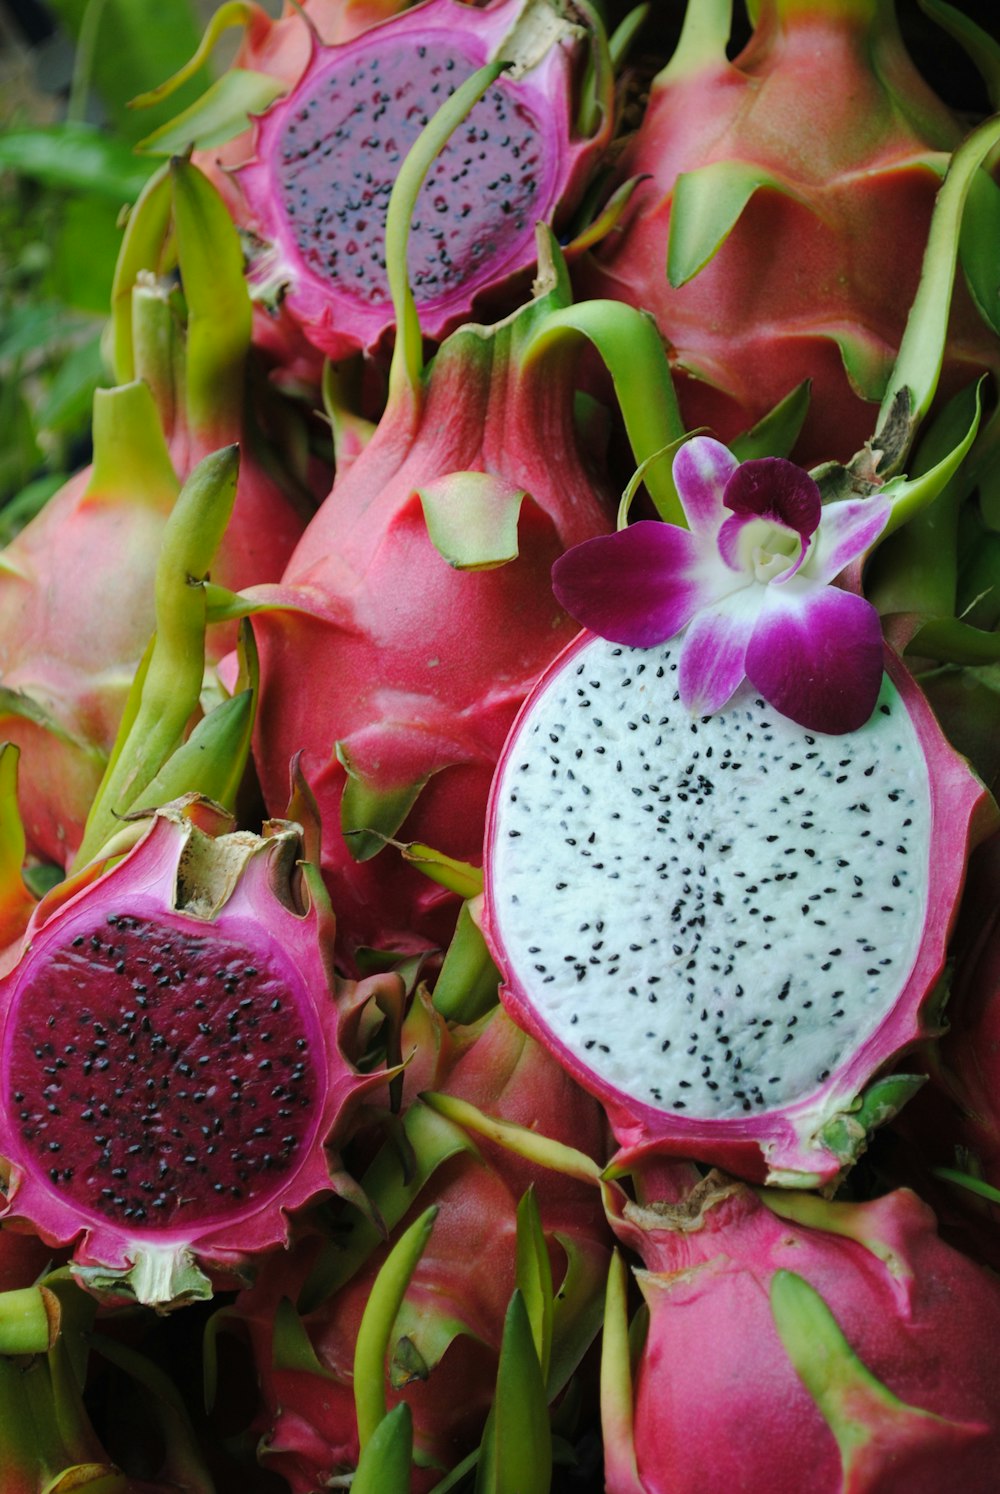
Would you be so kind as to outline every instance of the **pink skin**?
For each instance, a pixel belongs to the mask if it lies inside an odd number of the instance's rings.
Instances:
[[[279,826],[264,840],[232,839],[228,853],[238,859],[219,881],[226,817],[213,805],[188,799],[158,812],[138,845],[102,876],[95,867],[62,885],[37,907],[19,962],[0,984],[0,1039],[5,1057],[0,1149],[10,1169],[4,1217],[27,1224],[52,1245],[74,1245],[73,1263],[124,1271],[141,1251],[197,1256],[211,1268],[229,1274],[253,1255],[287,1242],[287,1212],[332,1189],[327,1145],[342,1139],[352,1107],[383,1075],[360,1076],[346,1056],[365,1002],[386,983],[328,986],[329,920],[322,907],[297,890],[288,858],[299,845],[297,827]],[[170,1112],[136,1084],[117,1100],[111,1129],[94,1110],[124,1078],[131,1052],[150,1074],[167,1064],[178,1133],[170,1129]],[[198,888],[206,835],[216,847],[216,881],[209,883],[214,912],[197,917],[178,906],[182,891]],[[282,1150],[271,1090],[277,1072],[291,1094],[310,1098],[309,1118],[284,1113],[298,1140]],[[304,1078],[290,1072],[290,1062],[266,1032],[275,994],[288,1011],[284,1034],[301,1033]],[[217,1113],[229,1142],[200,1156],[209,1172],[180,1155]],[[44,1071],[32,1032],[43,1007],[51,1038],[71,1059]],[[121,1187],[144,1203],[144,1219],[131,1218],[98,1196]],[[247,1005],[259,1016],[246,1027],[266,1035],[240,1050],[235,1033]],[[125,1183],[115,1183],[131,1149],[142,1156]],[[157,988],[172,979],[177,987],[169,1015]],[[173,1178],[144,1193],[139,1177]],[[189,1098],[201,1074],[212,1074],[198,1100]],[[220,1077],[218,1069],[223,1052],[237,1077]],[[268,1121],[264,1140],[250,1130],[255,1118]],[[164,1189],[159,1208],[151,1201],[158,1186]],[[52,1178],[54,1162],[69,1172]]]
[[[771,458],[739,464],[727,449],[709,437],[696,437],[683,446],[674,461],[674,476],[690,529],[644,520],[611,536],[595,538],[562,556],[553,567],[553,587],[558,600],[580,623],[612,641],[645,648],[687,630],[680,657],[679,687],[682,702],[697,716],[718,712],[746,677],[777,710],[808,729],[832,733],[850,732],[865,724],[875,706],[882,676],[882,640],[877,612],[863,597],[828,586],[837,574],[871,547],[888,522],[890,505],[887,499],[845,500],[822,507],[818,486],[808,474],[788,461]]]
[[[503,977],[501,996],[514,1019],[555,1054],[580,1083],[601,1099],[620,1147],[620,1162],[648,1156],[697,1158],[758,1182],[784,1170],[815,1178],[817,1186],[835,1181],[844,1164],[818,1142],[815,1133],[822,1121],[849,1108],[871,1078],[894,1057],[919,1042],[925,1031],[922,1008],[942,971],[969,850],[991,826],[990,800],[984,788],[945,740],[923,696],[903,666],[886,650],[883,663],[908,709],[928,763],[933,808],[927,910],[923,938],[903,990],[884,1022],[816,1091],[786,1107],[732,1120],[686,1118],[651,1107],[612,1087],[554,1036],[538,1013],[532,1000],[531,972],[511,968],[500,937],[489,868],[496,840],[497,799],[491,801],[486,830],[486,903],[483,930]],[[531,715],[534,695],[544,692],[553,676],[575,666],[577,655],[588,646],[589,634],[581,634],[539,679],[508,739],[503,759],[517,752],[519,737]]]
[[[413,90],[425,109],[444,101],[449,75],[439,57],[444,49],[457,82],[488,61],[517,21],[524,0],[502,0],[480,9],[452,0],[428,0],[335,47],[315,46],[294,90],[257,120],[253,157],[237,173],[242,202],[233,215],[261,243],[248,277],[269,302],[282,285],[280,313],[273,329],[280,345],[291,322],[308,342],[335,361],[378,347],[395,322],[392,303],[368,263],[377,246],[395,168],[387,167],[380,130],[398,134],[401,158],[417,128],[403,101],[398,119],[382,121],[375,103],[359,125],[348,105],[358,97],[345,81],[329,114],[308,115],[310,101],[330,95],[329,79],[364,78],[373,63],[387,68],[386,90],[401,101]],[[438,276],[441,256],[450,254],[456,279],[413,281],[422,332],[436,342],[470,317],[477,299],[513,282],[521,289],[536,260],[534,230],[537,220],[558,225],[577,200],[608,138],[609,116],[593,139],[577,138],[572,127],[578,47],[563,39],[518,79],[503,80],[491,93],[508,101],[495,118],[488,99],[480,103],[480,119],[531,140],[508,160],[498,141],[496,163],[470,156],[456,184],[454,161],[474,136],[457,132],[434,167],[418,206],[426,231],[410,236],[411,274],[422,253],[427,275]],[[480,263],[478,242],[492,220],[483,220],[482,202],[494,200],[499,173],[529,169],[534,188],[525,212],[511,215],[510,224]],[[340,223],[341,193],[357,160],[365,166],[367,129],[379,140],[371,160],[377,176],[371,191],[359,174],[358,201]],[[286,182],[296,192],[308,182],[308,220],[319,221],[319,205],[330,207],[329,232],[314,232],[301,243],[305,210],[298,198],[288,211],[282,197]],[[446,192],[457,197],[447,235],[436,237],[440,212],[431,205]],[[328,171],[312,147],[314,139],[332,142],[341,164]],[[306,120],[308,137],[286,163],[290,135]],[[326,262],[336,228],[338,257],[335,271]],[[349,129],[351,138],[339,147],[334,130]],[[356,279],[354,264],[368,271]],[[435,227],[428,238],[428,213]],[[496,208],[496,222],[508,224]]]
[[[339,480],[302,539],[279,587],[258,589],[258,597],[287,609],[258,613],[253,620],[261,655],[261,699],[254,753],[267,804],[278,813],[285,803],[288,759],[301,747],[304,770],[319,803],[324,827],[322,865],[337,911],[341,955],[349,960],[358,944],[411,950],[446,944],[454,924],[458,899],[403,862],[391,847],[366,862],[354,862],[339,829],[346,774],[333,749],[341,740],[356,765],[375,775],[386,790],[428,780],[397,834],[465,860],[480,862],[485,809],[494,767],[513,717],[537,675],[576,629],[551,597],[550,565],[566,546],[610,528],[610,510],[579,448],[561,370],[523,373],[508,348],[506,330],[490,337],[457,333],[436,356],[425,397],[391,404],[373,439]],[[484,471],[529,494],[520,511],[518,558],[493,570],[456,570],[431,544],[417,489],[450,472]]]
[[[641,126],[621,157],[614,181],[644,175],[621,230],[609,236],[575,272],[580,296],[611,296],[650,310],[671,346],[682,412],[688,429],[708,425],[725,441],[748,427],[806,378],[813,382],[810,410],[795,455],[806,467],[828,459],[847,460],[872,433],[875,407],[852,385],[835,338],[848,338],[858,357],[884,376],[894,359],[917,284],[931,210],[940,179],[925,161],[928,153],[953,150],[964,129],[930,92],[903,50],[888,4],[868,7],[878,19],[858,18],[854,8],[825,3],[778,20],[776,12],[793,8],[773,1],[760,7],[760,22],[744,51],[730,63],[721,55],[658,76]],[[700,272],[678,289],[669,286],[664,266],[678,175],[720,161],[743,162],[777,176],[794,196],[784,196],[766,187],[755,192],[726,241]],[[953,392],[984,366],[996,366],[996,349],[960,287],[941,389]]]
[[[388,1391],[390,1405],[404,1397],[414,1413],[416,1446],[450,1468],[478,1441],[493,1394],[503,1320],[515,1280],[516,1206],[526,1189],[534,1184],[558,1284],[566,1259],[556,1236],[570,1240],[603,1273],[608,1258],[606,1227],[596,1190],[524,1162],[506,1150],[476,1138],[480,1158],[464,1152],[438,1167],[392,1238],[433,1200],[440,1210],[407,1295],[406,1310],[431,1321],[458,1319],[468,1330],[453,1339],[425,1381],[415,1381],[402,1392]],[[380,1247],[353,1279],[302,1320],[314,1351],[332,1378],[272,1363],[274,1312],[281,1295],[294,1300],[322,1241],[308,1236],[290,1255],[267,1264],[255,1288],[238,1299],[261,1371],[262,1409],[256,1424],[263,1436],[264,1462],[284,1476],[295,1494],[308,1494],[332,1475],[355,1467],[357,1440],[351,1379],[355,1337],[373,1280],[389,1246]],[[448,1030],[430,1006],[418,1002],[404,1029],[404,1054],[419,1044],[406,1073],[408,1094],[427,1081],[503,1119],[529,1126],[602,1159],[606,1140],[600,1110],[499,1010],[473,1027]],[[443,1476],[439,1470],[414,1470],[413,1494],[432,1487]]]
[[[1000,1380],[995,1349],[1000,1323],[1000,1281],[939,1241],[932,1212],[906,1189],[864,1205],[830,1204],[809,1195],[789,1195],[805,1205],[804,1221],[779,1217],[783,1201],[777,1195],[773,1212],[749,1189],[712,1173],[685,1205],[627,1206],[615,1229],[645,1263],[636,1276],[650,1311],[649,1331],[638,1367],[633,1428],[636,1480],[628,1446],[612,1439],[607,1448],[608,1494],[801,1494],[939,1494],[943,1488],[990,1489],[1000,1455]],[[879,1430],[845,1471],[832,1430],[799,1377],[778,1335],[768,1298],[773,1277],[780,1269],[797,1273],[822,1297],[851,1348],[871,1374],[901,1401],[941,1419],[893,1418],[859,1396],[851,1409],[863,1428]]]

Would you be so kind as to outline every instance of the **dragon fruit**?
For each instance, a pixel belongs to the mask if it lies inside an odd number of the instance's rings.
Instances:
[[[247,598],[270,609],[253,616],[261,662],[261,694],[254,754],[266,801],[273,811],[282,802],[289,758],[303,748],[303,769],[318,800],[324,829],[323,868],[337,909],[342,955],[349,960],[359,945],[411,950],[447,944],[458,908],[457,898],[383,847],[385,835],[420,841],[461,860],[480,861],[485,810],[493,769],[512,719],[534,679],[576,629],[551,596],[550,565],[567,545],[610,529],[612,506],[591,469],[574,424],[571,350],[529,362],[524,351],[549,314],[566,305],[566,278],[550,264],[536,300],[494,327],[468,325],[446,339],[422,380],[397,392],[369,444],[340,477],[301,540],[279,586],[252,589]]]
[[[691,0],[678,49],[654,81],[645,117],[622,155],[613,180],[642,177],[623,221],[580,266],[579,293],[616,297],[651,311],[671,348],[687,426],[710,425],[725,442],[755,421],[804,380],[811,380],[812,400],[796,451],[803,464],[849,457],[871,433],[873,401],[881,397],[917,287],[932,208],[942,171],[964,128],[924,83],[904,49],[890,0],[761,0],[751,40],[732,62],[726,56],[732,0]],[[947,393],[998,362],[998,348],[961,287],[956,299],[942,390]]]
[[[932,1212],[906,1189],[864,1204],[831,1203],[807,1194],[769,1195],[712,1172],[679,1201],[626,1205],[615,1229],[645,1262],[635,1274],[649,1310],[649,1328],[637,1369],[632,1424],[607,1437],[607,1494],[709,1494],[737,1488],[744,1494],[838,1494],[849,1489],[884,1494],[937,1494],[946,1487],[985,1491],[993,1487],[1000,1454],[1000,1382],[994,1345],[1000,1326],[1000,1281],[938,1240]],[[619,1426],[622,1388],[609,1377],[607,1429]]]
[[[413,1154],[413,1181],[401,1182],[398,1158],[387,1147],[365,1176],[364,1188],[392,1228],[392,1241],[432,1199],[438,1206],[437,1218],[393,1328],[388,1371],[390,1404],[404,1399],[412,1409],[418,1466],[413,1472],[413,1494],[432,1486],[477,1444],[491,1403],[505,1312],[515,1283],[517,1203],[534,1184],[556,1283],[568,1272],[556,1312],[554,1390],[562,1388],[596,1328],[609,1254],[607,1228],[597,1191],[586,1183],[558,1177],[486,1141],[477,1149],[416,1099],[416,1090],[430,1084],[514,1122],[569,1141],[600,1159],[605,1151],[604,1123],[598,1106],[497,1008],[473,1026],[449,1028],[419,992],[404,1027],[404,1126]],[[306,1235],[287,1258],[268,1262],[225,1320],[242,1319],[252,1343],[261,1383],[261,1460],[284,1477],[295,1494],[307,1494],[348,1474],[357,1464],[358,1440],[352,1371],[358,1326],[387,1249],[370,1225],[356,1222],[352,1232],[337,1231],[332,1241]],[[320,1296],[324,1254],[336,1273]]]
[[[395,976],[353,988],[329,983],[331,919],[316,872],[299,869],[301,834],[291,822],[269,822],[262,836],[232,831],[226,815],[193,795],[157,811],[132,851],[100,876],[94,869],[64,883],[39,904],[18,963],[2,982],[0,1153],[6,1160],[6,1218],[26,1224],[54,1246],[73,1244],[73,1269],[93,1288],[167,1308],[211,1293],[211,1274],[240,1275],[253,1257],[288,1241],[288,1212],[335,1187],[329,1146],[340,1139],[355,1102],[384,1075],[356,1073],[344,1053],[369,998],[393,999],[399,992]]]
[[[679,702],[677,642],[638,650],[583,633],[551,667],[526,701],[499,764],[487,822],[485,933],[504,978],[502,996],[515,1019],[542,1041],[605,1103],[624,1158],[651,1150],[697,1157],[754,1179],[829,1185],[865,1145],[866,1130],[891,1114],[920,1081],[903,1075],[867,1082],[937,1022],[930,996],[940,975],[969,845],[984,828],[988,794],[944,738],[915,683],[890,654],[874,714],[860,730],[833,737],[778,716],[745,681],[714,716],[695,718]]]
[[[467,319],[477,298],[515,278],[521,283],[535,265],[535,222],[562,225],[599,161],[610,131],[610,72],[603,62],[593,70],[603,90],[587,112],[594,123],[589,133],[577,133],[579,101],[574,83],[588,48],[600,45],[584,10],[550,0],[505,0],[480,8],[451,0],[427,0],[338,46],[313,45],[311,59],[293,91],[273,105],[257,122],[253,158],[237,174],[246,205],[239,216],[250,252],[249,280],[254,298],[279,307],[317,348],[335,360],[378,345],[394,321],[385,265],[384,218],[395,174],[422,126],[461,81],[492,58],[510,59],[512,71],[495,82],[438,161],[418,201],[410,236],[409,267],[424,333],[435,341]]]
[[[154,581],[162,537],[181,482],[207,454],[238,439],[243,449],[233,515],[216,557],[212,579],[234,588],[278,578],[312,508],[291,478],[276,481],[245,405],[250,315],[235,232],[208,183],[188,164],[181,162],[154,180],[132,217],[121,255],[115,329],[122,383],[94,396],[94,464],[68,482],[6,548],[0,570],[0,703],[4,736],[23,748],[18,793],[30,853],[59,866],[71,863],[116,734],[133,675],[154,628]],[[188,310],[182,337],[170,288],[152,274],[159,264],[173,218]],[[233,630],[216,628],[209,639],[209,655],[217,657],[233,644]]]

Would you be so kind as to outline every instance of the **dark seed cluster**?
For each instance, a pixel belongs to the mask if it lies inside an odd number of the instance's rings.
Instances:
[[[596,639],[566,666],[527,720],[506,764],[491,883],[508,967],[557,1036],[603,1078],[642,1102],[693,1116],[751,1115],[813,1092],[878,1025],[905,983],[919,942],[926,888],[930,809],[923,756],[905,710],[888,680],[871,725],[847,738],[812,735],[775,713],[746,686],[714,717],[694,721],[679,703],[673,650],[628,650]]]
[[[243,1208],[274,1188],[296,1161],[314,1120],[317,1086],[310,1039],[295,997],[270,956],[266,962],[216,931],[174,927],[124,913],[110,915],[104,924],[79,929],[58,949],[43,947],[20,995],[11,1058],[10,1099],[26,1149],[52,1185],[90,1209],[130,1227],[166,1229]]]
[[[378,305],[388,300],[384,235],[388,200],[398,170],[424,124],[474,69],[459,47],[436,40],[431,47],[411,38],[374,53],[353,54],[318,75],[313,93],[293,113],[280,137],[275,162],[283,208],[303,261],[313,272],[369,304]],[[420,191],[408,247],[409,280],[418,301],[433,301],[464,283],[485,279],[490,265],[505,261],[513,246],[533,231],[544,172],[539,128],[529,109],[516,96],[516,86],[501,80],[486,93],[440,153]]]

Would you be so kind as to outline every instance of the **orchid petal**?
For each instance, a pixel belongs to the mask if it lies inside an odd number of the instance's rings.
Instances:
[[[737,688],[745,676],[745,654],[759,616],[762,595],[761,588],[750,584],[731,593],[708,609],[699,612],[689,624],[682,643],[679,664],[679,691],[682,703],[696,715],[710,715],[722,707]]]
[[[721,443],[709,437],[694,437],[680,448],[674,460],[673,469],[674,480],[684,511],[692,530],[699,533],[715,535],[725,516],[723,496],[728,482],[739,465],[736,457]]]
[[[788,547],[780,546],[777,552],[780,562],[790,567],[784,575],[794,574],[802,563],[807,549],[798,531],[787,526],[751,513],[736,513],[726,519],[719,530],[717,541],[720,556],[733,571],[754,575],[755,565],[753,540],[755,535],[761,543],[774,550],[773,541],[778,535],[787,537]]]
[[[883,644],[878,616],[873,606],[858,595],[833,587],[824,587],[800,579],[780,588],[766,588],[764,605],[746,651],[746,676],[762,696],[780,712],[808,730],[840,735],[861,727],[871,716],[880,690],[883,668]]]
[[[552,571],[553,592],[562,607],[577,621],[609,640],[642,648],[657,644],[679,632],[697,610],[715,599],[700,559],[700,547],[691,532],[663,522],[644,520],[614,534],[595,537],[571,548],[555,562]]]
[[[823,511],[821,524],[806,566],[806,571],[810,579],[823,584],[830,582],[850,563],[865,552],[878,539],[888,522],[892,506],[888,498],[877,495],[869,498],[850,499],[829,503]]]
[[[798,533],[804,545],[820,524],[822,513],[822,501],[818,485],[806,471],[784,458],[760,458],[744,462],[737,467],[726,486],[724,497],[725,507],[738,514],[754,514]]]

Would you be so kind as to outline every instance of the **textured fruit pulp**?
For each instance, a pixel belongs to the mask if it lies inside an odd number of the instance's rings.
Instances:
[[[385,217],[394,178],[415,139],[431,115],[474,69],[461,48],[437,38],[432,49],[409,38],[389,52],[340,60],[318,76],[308,97],[302,99],[277,139],[275,164],[283,209],[304,264],[320,278],[337,282],[341,290],[370,304],[383,304],[389,295],[385,264]],[[541,151],[542,132],[528,107],[513,96],[510,84],[492,86],[438,156],[422,188],[409,238],[408,259],[411,285],[420,299],[433,299],[475,275],[479,266],[500,261],[530,232],[546,174]]]
[[[79,927],[54,948],[49,947],[21,990],[8,1027],[8,1107],[17,1117],[25,1150],[62,1196],[71,1196],[82,1209],[134,1226],[164,1228],[252,1204],[295,1164],[316,1114],[317,1078],[310,1056],[314,1036],[288,989],[293,975],[277,950],[251,952],[240,940],[124,913]]]

